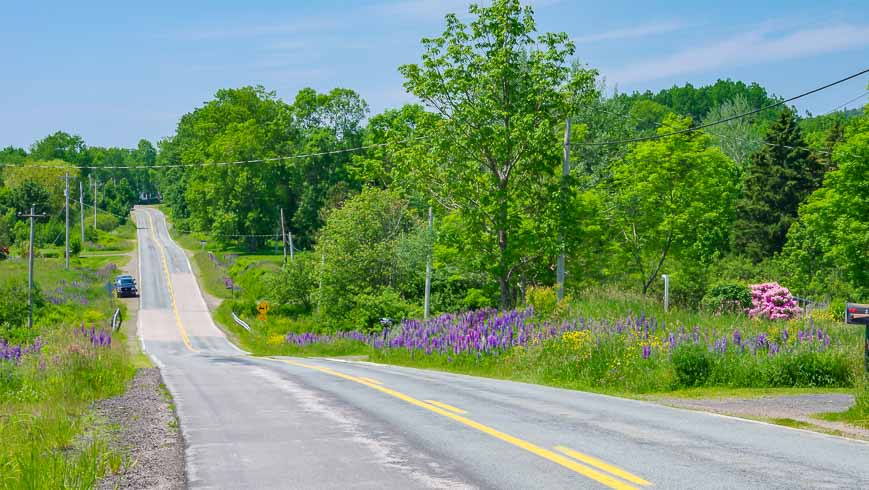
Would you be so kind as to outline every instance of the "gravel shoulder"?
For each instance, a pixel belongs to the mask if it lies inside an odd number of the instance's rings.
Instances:
[[[120,474],[111,476],[102,481],[98,488],[105,489],[186,489],[186,478],[184,468],[184,445],[174,408],[164,387],[158,368],[143,368],[138,370],[126,393],[122,395],[97,402],[94,408],[97,415],[111,426],[120,427],[113,436],[113,444],[127,456],[128,462]]]
[[[753,397],[748,398],[732,397],[697,399],[686,399],[662,396],[649,398],[650,401],[669,406],[765,421],[858,439],[869,440],[869,430],[841,422],[823,420],[814,416],[820,413],[845,411],[854,404],[854,396],[846,393],[829,393],[827,394],[809,394]]]

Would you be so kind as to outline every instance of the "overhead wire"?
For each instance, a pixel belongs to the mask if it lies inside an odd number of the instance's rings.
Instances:
[[[792,97],[750,111],[707,123],[666,133],[641,137],[631,138],[600,142],[580,142],[576,145],[589,146],[607,146],[656,140],[685,133],[694,132],[746,117],[778,107],[807,96],[824,90],[852,79],[856,78],[869,72],[869,67],[856,73],[819,87]]]

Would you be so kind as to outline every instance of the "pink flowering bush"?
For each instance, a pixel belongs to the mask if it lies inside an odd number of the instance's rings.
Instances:
[[[785,319],[785,320],[797,317],[802,311],[788,289],[775,282],[767,283],[751,285],[752,307],[747,310],[747,314],[752,318],[761,318],[773,320]]]

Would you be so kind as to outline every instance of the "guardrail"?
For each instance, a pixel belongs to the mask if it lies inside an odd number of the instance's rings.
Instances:
[[[114,331],[120,328],[122,321],[122,316],[120,310],[120,308],[117,308],[112,316],[111,322],[112,330]]]
[[[251,331],[251,327],[233,312],[230,313],[232,317],[235,322],[246,330]]]

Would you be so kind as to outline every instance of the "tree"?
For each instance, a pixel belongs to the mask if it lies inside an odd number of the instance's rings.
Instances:
[[[34,143],[31,149],[31,158],[34,160],[62,160],[66,162],[81,165],[88,165],[91,161],[90,156],[83,140],[80,136],[58,131]]]
[[[734,250],[757,262],[780,251],[784,245],[789,227],[796,218],[798,206],[819,185],[822,174],[822,169],[803,141],[795,112],[790,109],[784,109],[778,119],[768,130],[765,137],[766,146],[752,156],[750,164],[743,177],[743,197],[737,202],[737,216],[734,226]]]
[[[641,143],[635,146],[626,158],[614,166],[610,195],[602,198],[614,203],[610,218],[612,227],[617,233],[620,244],[618,249],[624,263],[636,274],[644,295],[658,277],[668,258],[677,257],[700,263],[709,262],[716,252],[726,247],[736,189],[734,164],[716,147],[711,145],[711,137],[699,132],[690,132]],[[664,120],[665,126],[657,130],[660,134],[691,126],[691,118],[681,118],[671,115]]]
[[[325,224],[318,237],[315,255],[324,257],[324,264],[321,270],[322,290],[320,298],[321,313],[327,321],[341,322],[350,320],[357,305],[357,297],[361,295],[377,296],[388,287],[391,293],[385,297],[394,299],[392,292],[406,290],[409,277],[414,277],[412,270],[424,270],[425,254],[408,253],[421,224],[410,208],[408,202],[400,197],[396,191],[365,188],[362,192],[328,213]]]
[[[763,145],[763,141],[760,129],[750,118],[743,117],[710,127],[706,131],[714,135],[717,142],[722,151],[736,163],[741,172],[749,164],[749,158]],[[707,124],[748,112],[754,109],[743,94],[738,94],[732,100],[728,100],[710,110],[703,120],[703,124]]]
[[[789,229],[787,244],[782,252],[783,262],[791,273],[794,284],[807,294],[834,295],[858,300],[869,295],[869,226],[866,219],[869,214],[869,117],[863,117],[847,129],[844,142],[836,147],[833,159],[838,168],[827,173],[821,188],[817,189],[799,209],[799,221]]]
[[[529,257],[541,255],[532,234],[519,241],[513,236],[525,221],[532,220],[544,197],[538,184],[560,168],[561,138],[564,120],[578,104],[594,97],[594,71],[570,67],[569,58],[575,53],[566,33],[548,33],[535,36],[536,28],[531,7],[520,7],[518,0],[495,0],[490,7],[471,6],[469,12],[474,18],[467,26],[454,14],[446,15],[446,29],[440,37],[423,39],[424,52],[421,64],[402,65],[399,69],[405,78],[405,87],[443,118],[427,135],[428,139],[414,146],[414,157],[404,169],[430,190],[432,198],[449,210],[459,210],[478,235],[479,253],[484,255],[499,284],[501,306],[509,306],[513,299],[512,277]]]

